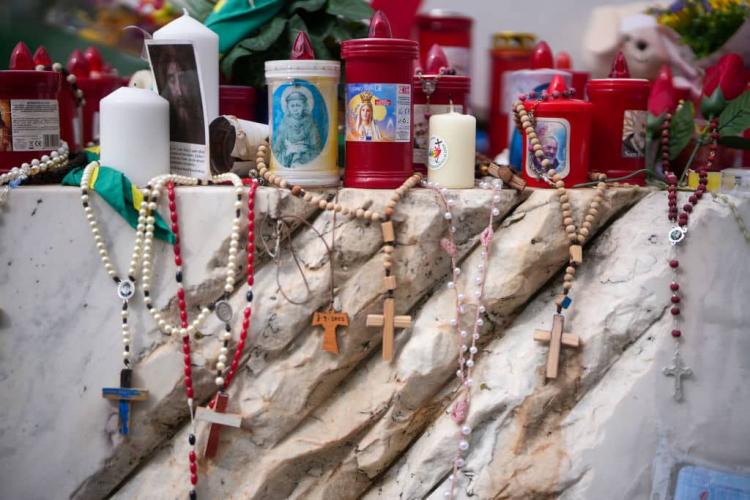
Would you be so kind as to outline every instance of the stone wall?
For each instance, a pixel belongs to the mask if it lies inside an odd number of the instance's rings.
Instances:
[[[547,349],[531,340],[534,329],[549,328],[568,250],[555,196],[547,190],[503,191],[486,290],[486,314],[474,378],[475,388],[469,421],[473,430],[465,473],[459,480],[458,498],[666,499],[679,464],[691,463],[750,472],[750,431],[743,416],[750,408],[748,323],[748,247],[725,205],[707,196],[693,215],[683,262],[686,324],[683,356],[696,375],[685,382],[686,402],[672,400],[672,380],[661,375],[674,350],[669,332],[666,199],[664,194],[613,188],[608,192],[599,233],[588,247],[574,286],[566,329],[582,336],[582,351],[564,351],[560,379],[545,384],[543,372]],[[270,499],[441,498],[457,439],[457,428],[447,413],[456,395],[457,340],[449,332],[455,292],[446,288],[450,262],[438,247],[447,225],[431,191],[417,190],[409,194],[395,212],[397,312],[413,315],[413,328],[397,332],[395,360],[389,364],[380,359],[380,330],[365,327],[366,314],[381,312],[382,256],[380,226],[316,211],[286,193],[263,187],[258,192],[256,224],[265,235],[281,215],[294,227],[292,245],[308,279],[306,288],[288,248],[273,263],[258,240],[252,343],[232,388],[229,411],[243,413],[242,429],[224,429],[218,457],[200,463],[200,498]],[[137,298],[131,315],[137,355],[136,382],[152,391],[149,401],[134,404],[132,435],[124,440],[116,433],[116,408],[100,397],[100,387],[116,383],[120,366],[119,303],[99,261],[74,188],[44,187],[15,190],[0,217],[0,397],[11,403],[0,407],[0,481],[3,498],[186,498],[188,413],[184,398],[179,340],[159,334]],[[189,307],[219,297],[233,198],[228,188],[181,188],[178,192]],[[490,192],[479,190],[456,191],[457,238],[462,270],[460,286],[474,279],[480,258],[477,238],[487,221]],[[335,305],[350,314],[350,327],[339,330],[339,356],[321,351],[321,329],[310,326],[311,314],[328,304],[331,268],[325,245],[303,219],[334,243]],[[219,322],[211,317],[195,343],[193,376],[197,400],[207,401],[214,387],[210,371],[218,352]],[[155,301],[173,321],[177,316],[170,250],[157,243]],[[108,238],[116,243],[113,258],[121,269],[128,262],[133,233],[98,198],[95,205]],[[388,192],[342,189],[338,196],[342,204],[383,206]],[[594,193],[588,189],[570,193],[577,219]],[[236,312],[244,305],[244,284],[231,299]],[[741,213],[750,218],[750,201],[737,200]],[[279,291],[279,282],[285,294],[302,305],[290,304]],[[199,423],[199,447],[207,433]]]

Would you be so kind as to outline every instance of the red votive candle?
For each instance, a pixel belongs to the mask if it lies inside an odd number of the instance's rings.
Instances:
[[[493,34],[493,46],[490,51],[491,59],[490,123],[490,152],[493,157],[508,147],[508,112],[502,107],[503,99],[503,77],[504,73],[517,70],[530,68],[534,44],[536,40],[535,35],[527,33],[507,32]]]
[[[373,15],[368,38],[348,40],[342,43],[341,57],[345,62],[346,94],[345,106],[346,126],[346,165],[344,183],[345,187],[388,189],[399,187],[412,172],[412,87],[414,71],[414,63],[418,56],[417,43],[411,40],[392,38],[390,26],[384,14],[379,11]]]
[[[449,65],[455,70],[456,74],[469,76],[471,72],[471,32],[473,19],[457,12],[441,9],[434,9],[425,13],[419,14],[416,19],[418,31],[419,57],[421,67],[426,68],[427,64],[428,53],[431,47],[436,44],[441,46],[447,58]]]
[[[32,56],[25,44],[19,42],[10,58],[9,70],[0,72],[0,172],[4,172],[56,150],[60,144],[60,125],[58,95],[61,85],[61,74],[51,71],[35,71]]]
[[[255,121],[256,113],[255,109],[256,105],[256,92],[255,88],[247,86],[231,85],[220,85],[219,92],[219,114],[222,116],[227,115],[234,116],[240,119],[251,121]]]
[[[620,52],[613,63],[609,78],[589,80],[587,88],[587,93],[590,101],[593,105],[591,160],[591,170],[604,173],[611,178],[622,177],[645,167],[646,122],[648,100],[650,85],[648,80],[631,78],[624,55]],[[631,183],[645,185],[646,178],[643,173],[627,180]]]
[[[442,48],[438,45],[433,45],[427,55],[424,70],[418,70],[413,81],[413,90],[414,104],[413,108],[414,120],[413,166],[414,170],[423,173],[427,173],[427,158],[429,138],[429,117],[433,114],[448,113],[451,101],[457,113],[466,113],[471,81],[470,77],[456,74]]]
[[[540,160],[530,154],[530,146],[527,135],[523,133],[523,165],[522,174],[530,187],[550,187],[544,180],[538,177],[531,162],[535,161],[538,168],[544,173],[550,168],[554,168],[563,179],[568,187],[589,181],[589,147],[592,119],[593,104],[565,96],[566,89],[565,76],[557,75],[552,78],[545,95],[545,99],[528,99],[523,103],[528,111],[533,111],[536,121],[536,133],[547,159],[552,160],[552,166],[545,169],[540,167]]]

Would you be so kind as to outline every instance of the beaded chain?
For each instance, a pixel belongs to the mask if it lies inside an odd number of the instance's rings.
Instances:
[[[131,350],[131,336],[128,322],[129,300],[134,296],[136,289],[136,280],[138,268],[145,248],[151,248],[145,246],[144,237],[149,231],[153,234],[155,219],[146,213],[147,208],[145,202],[140,205],[134,246],[126,278],[121,278],[113,264],[93,209],[90,204],[89,189],[89,183],[94,170],[99,167],[99,162],[92,162],[87,165],[82,175],[80,184],[82,205],[86,217],[89,223],[101,261],[107,273],[117,286],[117,293],[122,302],[122,319],[123,363],[125,368],[130,368]]]
[[[34,67],[36,71],[53,71],[57,73],[61,73],[65,80],[70,86],[76,101],[76,107],[81,108],[86,104],[83,90],[77,85],[77,77],[71,73],[59,62],[56,62],[52,64],[38,64]]]
[[[608,186],[606,182],[606,174],[595,174],[597,182],[596,194],[589,204],[582,223],[578,226],[574,223],[572,209],[564,182],[555,169],[543,170],[551,167],[551,161],[544,156],[541,144],[535,130],[534,119],[527,111],[522,102],[517,102],[514,106],[514,118],[526,134],[529,142],[532,146],[533,154],[540,160],[541,168],[537,167],[536,162],[530,162],[537,176],[545,181],[553,187],[560,203],[563,226],[569,239],[570,254],[569,263],[565,270],[563,282],[563,295],[557,299],[557,310],[558,314],[570,305],[570,300],[568,296],[572,287],[577,268],[582,262],[582,246],[591,234],[591,228],[596,223],[600,213],[599,208]]]
[[[268,183],[279,188],[290,190],[292,194],[318,208],[347,216],[352,219],[357,218],[374,222],[380,222],[383,233],[383,263],[386,288],[386,301],[393,301],[395,294],[396,287],[393,269],[393,255],[396,243],[391,220],[396,206],[409,190],[420,184],[423,176],[419,173],[415,173],[406,179],[402,185],[396,189],[386,204],[382,214],[376,211],[363,208],[351,209],[338,202],[329,202],[324,197],[316,196],[297,185],[290,185],[288,181],[268,170],[267,166],[268,144],[263,144],[258,147],[256,162],[259,175]],[[386,360],[391,360],[391,349],[384,346],[383,355]]]
[[[670,157],[670,130],[672,115],[667,114],[661,127],[660,150],[662,156],[661,163],[667,184],[668,214],[668,219],[673,225],[669,232],[668,238],[671,244],[669,264],[672,276],[669,287],[671,292],[670,303],[670,313],[672,317],[672,326],[671,335],[675,342],[675,350],[673,356],[674,367],[663,368],[663,373],[668,376],[674,376],[676,380],[673,397],[677,401],[681,401],[683,397],[681,378],[692,375],[692,370],[683,364],[680,353],[680,341],[684,335],[679,325],[681,313],[680,303],[681,303],[680,287],[678,280],[680,265],[678,258],[678,248],[685,239],[688,231],[687,227],[690,215],[706,191],[707,179],[707,173],[717,156],[719,133],[717,129],[718,125],[718,119],[714,118],[709,121],[709,132],[711,140],[709,147],[709,155],[707,163],[698,167],[699,179],[699,185],[678,212],[677,192],[678,178],[671,170]]]
[[[56,171],[64,168],[68,166],[69,152],[68,144],[62,140],[57,150],[53,151],[48,155],[45,154],[38,159],[34,159],[29,162],[25,162],[19,167],[13,167],[8,171],[0,175],[0,206],[4,203],[7,198],[9,190],[18,187],[22,182],[28,178],[42,173]]]
[[[452,280],[447,283],[447,287],[455,291],[455,317],[450,320],[451,329],[458,332],[459,345],[458,354],[458,369],[455,375],[460,379],[463,389],[463,394],[453,407],[451,417],[460,428],[460,434],[452,465],[452,472],[448,479],[449,487],[443,493],[446,498],[454,498],[458,474],[465,464],[463,456],[469,448],[468,438],[473,430],[465,423],[468,416],[472,391],[473,381],[471,374],[475,363],[474,358],[478,351],[477,344],[480,337],[480,329],[485,323],[481,317],[486,311],[483,301],[488,268],[489,252],[494,234],[494,219],[500,215],[500,211],[496,206],[501,200],[499,192],[503,184],[501,180],[494,179],[491,186],[483,182],[479,187],[492,189],[493,193],[488,224],[480,236],[482,262],[476,267],[479,272],[474,281],[474,296],[476,300],[470,343],[468,331],[462,328],[461,317],[465,311],[466,294],[459,292],[457,284],[461,270],[458,266],[458,258],[454,236],[456,228],[451,224],[446,238],[441,242],[444,251],[451,257]],[[434,191],[445,210],[444,217],[449,222],[454,219],[450,209],[454,204],[453,200],[447,198],[447,190],[434,183],[423,181],[423,185]]]

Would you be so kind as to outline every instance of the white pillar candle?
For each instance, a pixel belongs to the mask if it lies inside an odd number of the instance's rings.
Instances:
[[[168,40],[191,41],[194,46],[203,88],[203,98],[205,99],[206,119],[205,123],[209,123],[219,115],[219,38],[217,34],[198,21],[190,17],[186,10],[183,15],[153,33],[153,39]]]
[[[138,88],[123,87],[116,90],[100,101],[100,126],[101,164],[121,171],[136,185],[143,186],[155,175],[170,174],[169,105],[168,101],[152,91]]]
[[[429,120],[429,125],[428,176],[428,180],[437,183],[440,187],[462,189],[474,187],[476,118],[470,115],[466,115],[455,112],[451,105],[451,112],[432,115]]]

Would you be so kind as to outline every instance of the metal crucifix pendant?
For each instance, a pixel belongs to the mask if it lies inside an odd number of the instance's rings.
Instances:
[[[683,394],[682,379],[690,377],[693,375],[693,370],[685,365],[680,355],[679,351],[676,351],[673,357],[673,365],[669,367],[666,367],[662,369],[664,375],[674,377],[674,391],[673,396],[675,400],[679,402],[683,400],[684,395]]]

